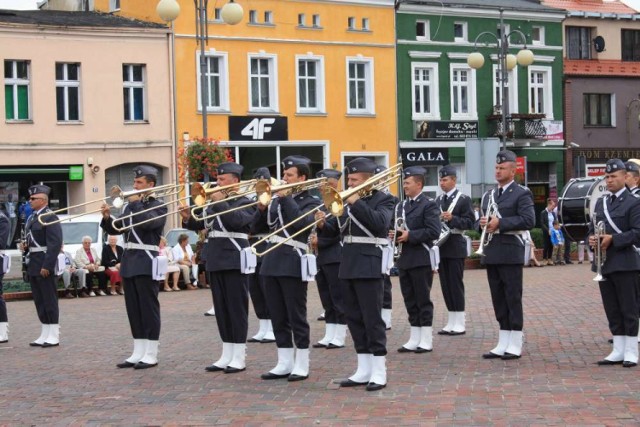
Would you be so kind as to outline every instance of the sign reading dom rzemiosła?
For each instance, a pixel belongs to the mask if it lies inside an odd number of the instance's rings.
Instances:
[[[463,140],[469,138],[478,138],[478,121],[426,121],[415,121],[415,140]]]

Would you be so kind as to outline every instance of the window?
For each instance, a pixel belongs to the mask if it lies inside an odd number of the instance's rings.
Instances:
[[[517,105],[518,105],[517,98],[518,93],[517,86],[517,66],[513,70],[508,71],[507,80],[505,83],[505,94],[507,101],[508,109],[505,110],[507,114],[516,113],[518,112]],[[493,106],[502,106],[501,87],[500,81],[501,77],[497,65],[493,65],[493,72],[494,76],[493,87]]]
[[[145,96],[145,65],[137,64],[138,65],[127,64],[123,64],[123,70],[124,120],[127,122],[146,121]]]
[[[347,101],[347,114],[375,114],[374,105],[373,78],[373,59],[356,58],[347,58],[347,80],[348,84]]]
[[[56,101],[57,121],[61,122],[70,121],[80,121],[80,65],[76,63],[56,63],[55,67],[56,81]]]
[[[535,114],[545,114],[547,119],[553,119],[552,95],[551,82],[551,67],[533,66],[529,66],[529,112]]]
[[[473,119],[477,118],[475,102],[475,71],[465,64],[452,64],[450,72],[451,80],[451,119]]]
[[[503,24],[504,28],[504,33],[508,35],[510,32],[510,25],[508,24]],[[497,34],[498,38],[502,38],[502,33],[499,23],[496,30],[496,36]]]
[[[6,120],[13,120],[15,121],[31,119],[30,108],[30,61],[4,60],[4,66],[5,88],[5,116]]]
[[[426,41],[430,40],[430,32],[429,21],[419,20],[420,21],[416,21],[416,40],[422,41]]]
[[[578,27],[566,26],[566,53],[567,59],[591,59],[591,28],[587,27]]]
[[[255,10],[250,10],[249,13],[249,22],[253,24],[257,23],[257,11]]]
[[[364,31],[368,31],[370,30],[369,19],[367,18],[362,18],[362,30]]]
[[[207,111],[216,112],[226,112],[230,110],[229,102],[228,69],[227,54],[218,52],[214,53],[207,52],[205,55],[205,77],[207,84],[207,94],[206,101]],[[202,102],[201,97],[202,91],[200,87],[201,83],[200,52],[198,51],[196,55],[197,83],[198,104],[197,105],[198,111],[202,111]]]
[[[532,26],[531,34],[532,42],[533,45],[544,45],[545,43],[545,28],[542,26]]]
[[[412,104],[413,108],[412,113],[412,119],[416,120],[433,119],[440,120],[439,102],[438,63],[412,63]]]
[[[350,30],[354,30],[355,28],[355,18],[353,17],[348,17],[348,29]]]
[[[614,116],[612,109],[615,104],[612,99],[615,95],[607,94],[592,94],[586,93],[583,95],[584,109],[584,126],[614,126],[613,118]]]
[[[468,36],[467,35],[467,23],[465,22],[455,22],[454,25],[454,41],[467,41]]]
[[[322,57],[307,57],[299,56],[297,60],[297,111],[300,113],[325,113],[324,102],[324,63]]]
[[[224,21],[222,20],[221,11],[222,9],[220,8],[214,8],[214,21]]]
[[[640,30],[624,30],[624,28],[621,32],[622,44],[622,61],[640,61]]]
[[[300,13],[299,15],[298,13],[298,26],[302,26],[302,27],[306,26],[306,17],[304,13]]]
[[[249,58],[250,67],[249,71],[250,87],[249,99],[250,111],[269,112],[274,112],[278,111],[277,85],[277,67],[275,55],[262,55],[250,55]]]
[[[317,28],[321,27],[320,15],[318,14],[314,14],[312,17],[312,25]]]
[[[273,24],[273,12],[271,11],[265,11],[264,14],[264,23],[267,24]]]
[[[119,11],[121,7],[120,6],[121,1],[119,0],[110,0],[109,3],[109,8],[110,12]]]

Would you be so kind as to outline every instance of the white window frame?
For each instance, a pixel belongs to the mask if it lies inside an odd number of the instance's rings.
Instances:
[[[545,119],[549,120],[553,120],[553,104],[552,81],[552,68],[548,66],[532,66],[534,65],[528,67],[527,78],[528,89],[527,93],[528,101],[528,108],[530,109],[529,113],[535,113],[531,107],[532,106],[531,93],[532,86],[531,79],[532,72],[541,72],[545,74],[544,84],[543,82],[544,109],[541,113],[546,114]]]
[[[249,13],[249,23],[252,24],[256,24],[258,23],[257,18],[257,10],[250,10]]]
[[[468,41],[468,23],[463,21],[455,21],[454,24],[454,41],[457,42],[464,42]],[[456,37],[455,34],[455,25],[462,25],[463,33],[462,37]]]
[[[132,64],[126,63],[122,65],[127,67],[128,80],[123,80],[123,87],[126,89],[131,89],[128,91],[129,101],[129,105],[131,109],[135,109],[134,102],[134,89],[138,88],[142,88],[143,94],[142,99],[143,97],[143,119],[130,119],[128,120],[124,119],[125,123],[139,123],[148,122],[147,88],[146,87],[147,75],[146,77],[147,69],[146,64]],[[142,81],[132,81],[133,67],[140,66],[142,67]],[[131,110],[129,116],[131,117],[135,116]]]
[[[509,114],[514,113],[518,113],[518,90],[517,77],[518,67],[514,67],[514,69],[508,71],[508,82],[505,86],[508,88],[508,100],[507,100],[509,108],[508,110]],[[498,64],[492,64],[492,70],[494,78],[493,81],[493,88],[492,92],[493,96],[493,105],[495,106],[501,103],[501,89],[499,81],[497,81],[498,68]],[[500,93],[500,99],[496,99],[496,92]]]
[[[611,124],[609,125],[586,124],[583,119],[583,128],[595,128],[599,127],[603,128],[607,127],[616,128],[616,94],[614,93],[585,92],[584,91],[583,95],[592,94],[605,95],[609,95],[610,99],[610,110]],[[584,101],[582,107],[585,108]]]
[[[351,17],[353,16],[349,17],[348,18],[348,30],[354,30],[356,29],[355,24],[355,17]]]
[[[216,22],[223,22],[221,15],[222,8],[214,8],[213,21]]]
[[[61,120],[57,119],[57,107],[56,110],[56,118],[59,123],[74,122],[78,122],[82,121],[82,95],[80,82],[81,76],[81,67],[80,63],[56,63],[55,65],[63,65],[63,80],[56,80],[56,108],[58,103],[57,94],[57,88],[62,87],[64,90],[63,98],[64,108],[64,118]],[[78,119],[69,119],[69,88],[78,88]],[[77,65],[78,69],[78,80],[68,80],[68,65]]]
[[[317,28],[321,28],[321,19],[319,14],[313,14],[312,17],[312,27]]]
[[[419,41],[429,41],[430,39],[430,21],[428,20],[417,20],[416,23],[416,40]],[[425,33],[424,36],[419,36],[417,33],[417,25],[421,22],[424,26]]]
[[[21,62],[25,62],[27,66],[27,77],[26,79],[14,77],[4,79],[4,85],[12,85],[12,91],[14,116],[17,116],[19,107],[18,102],[18,93],[17,86],[27,86],[28,117],[25,119],[16,118],[10,119],[6,119],[6,111],[5,114],[5,120],[8,122],[21,122],[32,121],[32,96],[30,80],[31,76],[31,62],[28,60],[11,60],[7,59],[6,61],[12,62],[12,75],[17,76],[17,63]],[[2,65],[4,66],[4,60]]]
[[[510,29],[510,24],[503,24],[504,28],[504,32],[505,34],[509,34],[511,32]],[[499,35],[500,26],[498,23],[496,30],[496,35]]]
[[[532,31],[532,45],[539,46],[544,46],[545,44],[545,27],[543,26],[534,25],[533,27],[532,25],[532,29],[538,28],[539,32],[539,39],[537,39],[537,40],[533,38],[533,29]]]
[[[109,11],[111,12],[120,11],[121,7],[121,0],[109,0]]]
[[[273,25],[273,11],[268,10],[264,12],[264,24],[271,25]]]
[[[248,53],[247,71],[248,75],[248,104],[250,112],[261,113],[279,113],[278,90],[278,63],[276,54],[261,53]],[[251,62],[252,59],[264,59],[268,60],[269,76],[269,91],[270,105],[267,107],[252,107],[252,85]]]
[[[451,120],[477,120],[476,89],[476,70],[473,69],[466,64],[462,63],[452,63],[450,66],[450,98]],[[468,71],[467,89],[468,87],[468,113],[454,113],[454,84],[453,77],[456,70]],[[464,85],[456,85],[461,87]]]
[[[298,16],[298,26],[301,27],[306,27],[306,15],[303,13],[299,13]]]
[[[411,72],[412,120],[440,120],[440,110],[439,81],[439,64],[436,62],[411,62]],[[431,113],[422,113],[415,110],[416,99],[415,94],[415,87],[416,83],[415,78],[415,73],[417,69],[429,69],[432,76],[433,76],[429,83],[430,91],[430,97]]]
[[[375,115],[374,66],[374,58],[357,56],[355,57],[346,57],[346,65],[345,74],[347,83],[346,88],[347,115]],[[349,65],[352,63],[360,63],[365,64],[365,75],[364,79],[365,85],[365,103],[366,107],[363,109],[352,109],[350,106],[350,88]]]
[[[362,31],[370,31],[370,22],[369,18],[362,18],[361,23],[362,27]]]
[[[209,70],[209,58],[216,58],[220,61],[219,66],[219,72],[220,106],[213,106],[207,105],[207,112],[216,113],[226,113],[230,112],[229,80],[228,59],[228,52],[205,51],[205,57],[207,60],[207,67]],[[202,113],[202,95],[201,80],[200,59],[201,51],[196,51],[196,65],[197,101],[196,107],[198,112]],[[213,75],[209,72],[207,72],[209,95],[210,98],[211,90],[210,82]]]
[[[325,79],[324,56],[314,55],[296,55],[295,60],[296,88],[296,112],[300,114],[326,114],[325,99]],[[317,107],[313,108],[303,107],[300,106],[300,98],[299,81],[301,77],[299,75],[299,61],[311,61],[316,62],[317,66],[316,72],[316,85]]]

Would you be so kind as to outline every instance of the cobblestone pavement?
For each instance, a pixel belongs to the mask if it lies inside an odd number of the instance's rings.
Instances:
[[[446,338],[435,334],[447,318],[437,278],[432,295],[435,303],[434,352],[423,354],[400,354],[395,350],[408,339],[409,329],[396,278],[394,285],[393,329],[388,333],[388,387],[378,392],[368,393],[361,388],[339,389],[332,381],[354,373],[356,357],[349,337],[346,349],[330,350],[312,349],[310,379],[301,382],[263,381],[258,377],[276,364],[276,344],[248,344],[247,371],[238,374],[206,373],[203,368],[218,358],[221,347],[214,319],[202,316],[211,304],[209,290],[161,293],[162,323],[159,367],[142,371],[116,369],[114,365],[130,354],[131,341],[122,296],[61,301],[61,347],[49,349],[32,348],[27,345],[40,333],[32,301],[8,302],[10,321],[10,343],[0,345],[0,425],[185,425],[233,424],[238,425],[342,425],[386,424],[391,425],[638,425],[640,421],[640,368],[598,367],[594,363],[609,353],[607,322],[593,275],[585,264],[525,269],[525,353],[518,361],[483,360],[480,355],[494,346],[498,336],[484,270],[467,270],[467,335]],[[321,310],[314,282],[309,288],[309,314],[313,342],[323,337],[324,323],[314,320]],[[250,336],[257,330],[257,322],[251,310]]]

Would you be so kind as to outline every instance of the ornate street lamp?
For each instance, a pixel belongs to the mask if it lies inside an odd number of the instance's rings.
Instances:
[[[508,71],[512,70],[518,63],[522,66],[530,66],[534,61],[534,53],[526,47],[526,35],[518,30],[514,30],[506,34],[503,18],[504,9],[499,9],[500,17],[500,35],[498,36],[492,32],[486,31],[479,34],[474,41],[474,49],[477,49],[478,42],[482,37],[487,36],[493,37],[497,41],[498,55],[498,79],[500,83],[501,93],[501,119],[502,127],[501,138],[503,149],[506,149],[506,138],[507,134],[506,119],[508,112],[508,104],[505,92],[505,85],[508,81]],[[482,67],[484,63],[484,57],[479,51],[475,51],[468,56],[467,61],[468,65],[474,69],[478,69]],[[509,53],[509,37],[517,35],[524,46],[524,48],[515,55]]]

